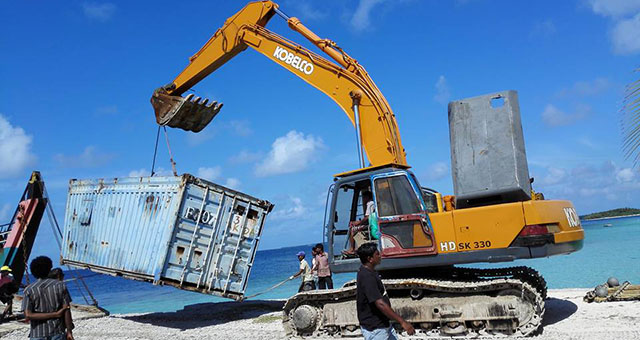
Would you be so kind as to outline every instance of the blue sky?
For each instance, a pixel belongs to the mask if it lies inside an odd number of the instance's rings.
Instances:
[[[626,84],[636,79],[640,46],[640,1],[611,1],[597,0],[521,2],[505,1],[429,1],[407,0],[315,1],[280,1],[282,11],[298,18],[321,37],[333,40],[364,66],[389,101],[397,117],[408,160],[422,184],[452,195],[447,110],[448,101],[510,89],[518,90],[530,174],[536,178],[534,189],[544,192],[547,198],[572,200],[580,214],[626,206],[638,207],[640,175],[622,155],[619,111]],[[0,36],[0,170],[0,221],[8,221],[32,169],[42,171],[58,218],[63,220],[68,179],[149,175],[157,126],[148,100],[154,89],[171,81],[222,23],[244,5],[244,1],[190,2],[110,2],[69,1],[63,2],[11,2],[4,5],[0,18],[6,28]],[[169,137],[179,173],[191,173],[274,202],[276,206],[265,227],[261,250],[321,241],[325,196],[333,174],[357,168],[355,133],[344,113],[329,98],[250,48],[194,87],[195,94],[225,103],[220,115],[199,135],[170,128]],[[276,15],[266,27],[297,42],[310,46]],[[45,220],[34,252],[56,254],[49,227]],[[166,146],[161,142],[157,166],[167,175],[170,168]]]

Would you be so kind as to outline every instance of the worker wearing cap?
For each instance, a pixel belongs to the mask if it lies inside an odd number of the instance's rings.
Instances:
[[[0,267],[0,301],[7,306],[5,308],[0,316],[0,320],[4,319],[5,315],[12,315],[12,309],[13,295],[19,290],[18,285],[14,281],[11,268],[7,265]]]
[[[301,251],[296,254],[300,262],[299,271],[288,279],[292,279],[296,277],[301,276],[302,280],[301,284],[299,288],[298,292],[313,290],[315,290],[315,285],[312,274],[311,269],[308,263],[305,259],[305,251]]]

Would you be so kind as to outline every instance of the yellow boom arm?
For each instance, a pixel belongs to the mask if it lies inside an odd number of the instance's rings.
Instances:
[[[278,9],[278,5],[270,1],[251,2],[228,20],[190,60],[189,64],[172,83],[156,90],[151,100],[154,107],[158,123],[198,132],[218,113],[221,105],[200,102],[200,98],[182,97],[179,96],[246,48],[251,47],[321,91],[335,101],[347,115],[356,128],[369,161],[374,166],[392,163],[406,165],[406,156],[401,141],[395,117],[387,101],[363,67],[330,40],[320,38],[303,25],[296,17],[288,18]],[[270,31],[264,27],[271,17],[276,13],[287,19],[289,27],[302,35],[328,55],[335,63]]]

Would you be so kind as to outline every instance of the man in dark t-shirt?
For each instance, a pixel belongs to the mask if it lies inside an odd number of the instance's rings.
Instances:
[[[389,322],[390,319],[397,321],[409,335],[416,334],[413,326],[398,315],[392,310],[389,298],[382,282],[378,274],[375,270],[375,266],[381,263],[381,259],[380,254],[375,243],[366,243],[358,248],[357,253],[362,263],[357,275],[357,314],[363,335],[366,340],[378,340],[389,339],[396,340],[396,332]]]

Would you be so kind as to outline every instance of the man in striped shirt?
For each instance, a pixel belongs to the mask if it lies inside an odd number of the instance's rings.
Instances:
[[[69,310],[71,299],[65,284],[57,280],[47,278],[52,266],[52,260],[45,256],[41,256],[33,259],[30,265],[31,272],[38,280],[27,287],[24,291],[23,308],[26,318],[30,320],[30,330],[29,337],[33,340],[73,340],[72,329],[72,320],[70,310]]]

